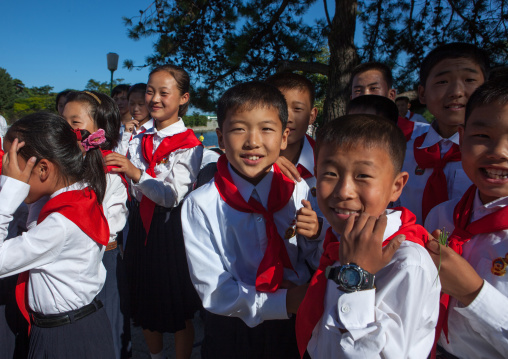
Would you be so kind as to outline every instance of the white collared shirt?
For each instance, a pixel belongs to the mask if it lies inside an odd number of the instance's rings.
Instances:
[[[311,189],[316,187],[316,179],[314,175],[314,150],[311,145],[307,137],[308,136],[304,136],[302,149],[297,163],[301,165],[310,172],[313,176],[306,179],[307,184]]]
[[[308,344],[307,349],[311,357],[327,359],[339,357],[356,358],[427,358],[433,344],[439,309],[440,284],[436,268],[426,249],[420,245],[409,241],[404,241],[394,255],[389,264],[375,274],[375,289],[349,293],[343,293],[332,279],[327,280],[323,314],[313,331],[311,339]],[[401,228],[400,211],[387,210],[388,223],[384,235],[385,240]],[[348,331],[342,335],[340,329]],[[337,261],[334,266],[341,265]]]
[[[413,122],[417,123],[421,123],[427,126],[430,126],[430,123],[421,115],[417,113],[411,112],[409,109],[404,117],[406,118]]]
[[[8,226],[16,209],[29,193],[30,185],[6,176],[0,176],[0,245],[0,277],[5,277],[30,270],[28,286],[28,304],[33,311],[47,315],[60,313],[78,309],[90,303],[103,287],[106,276],[106,271],[102,263],[105,247],[99,244],[89,237],[74,223],[61,214],[56,212],[47,216],[45,220],[38,225],[17,237],[6,240]],[[82,189],[87,186],[82,183],[75,183],[54,193],[51,198],[63,192]]]
[[[495,232],[475,235],[468,242],[463,245],[463,256],[484,280],[484,284],[479,294],[469,306],[465,307],[454,298],[450,298],[448,317],[448,344],[442,332],[439,343],[446,351],[460,358],[508,358],[508,274],[498,275],[492,273],[493,261],[498,258],[504,258],[508,270],[508,230]],[[432,208],[426,220],[425,226],[428,231],[444,228],[446,232],[452,233],[454,229],[453,218],[454,208],[461,198],[456,198]],[[484,205],[481,201],[477,191],[473,204],[472,222],[477,220],[508,205],[508,197],[503,197]]]
[[[178,205],[191,189],[199,171],[200,165],[202,160],[203,146],[195,146],[197,147],[176,150],[169,154],[165,163],[157,164],[154,169],[157,178],[154,178],[145,172],[142,175],[138,183],[131,182],[131,188],[133,196],[140,202],[144,194],[146,196],[158,205],[168,208],[174,207]],[[183,132],[187,130],[181,118],[177,122],[159,131],[154,126],[141,135],[138,135],[132,139],[129,145],[129,157],[134,166],[145,171],[149,167],[142,154],[142,136],[150,134],[155,134],[153,138],[153,147],[154,153],[165,137],[172,136]]]
[[[417,175],[415,172],[417,165],[414,155],[414,138],[407,142],[406,154],[402,170],[409,173],[409,179],[403,190],[402,194],[397,202],[402,206],[407,208],[416,215],[418,224],[423,224],[422,217],[422,199],[424,190],[428,179],[432,173],[434,169],[425,169],[421,175]],[[460,198],[472,184],[462,168],[462,161],[450,162],[446,164],[443,170],[447,180],[448,199]],[[442,138],[436,131],[433,126],[430,126],[424,141],[420,148],[426,148],[434,145],[438,142],[441,152],[441,157],[450,149],[453,144],[459,144],[459,134],[456,133],[448,139]]]
[[[244,321],[248,326],[253,327],[267,320],[288,318],[286,307],[286,289],[280,289],[272,293],[258,292],[255,287],[257,269],[264,255],[267,243],[265,220],[261,214],[240,212],[229,206],[221,197],[213,180],[189,194],[182,206],[182,225],[185,245],[191,279],[206,309],[220,315],[238,317]],[[317,268],[322,251],[322,242],[327,225],[325,223],[319,239],[309,240],[300,235],[294,235],[288,239],[284,239],[287,231],[294,227],[297,210],[302,207],[301,199],[309,199],[314,209],[316,204],[309,192],[307,184],[303,181],[296,184],[292,197],[284,208],[274,214],[274,219],[278,232],[283,239],[290,259],[296,273],[289,269],[284,269],[284,278],[298,285],[306,283],[311,277],[305,261]],[[243,179],[229,167],[233,180],[244,200],[248,201],[255,189],[262,205],[266,208],[274,169],[255,186]]]
[[[140,134],[153,127],[154,127],[154,120],[150,118],[147,122],[140,126],[139,129],[134,128],[132,132],[125,131],[125,126],[123,123],[120,128],[120,140],[117,146],[113,151],[126,156],[127,152],[128,154],[129,143],[136,135]]]

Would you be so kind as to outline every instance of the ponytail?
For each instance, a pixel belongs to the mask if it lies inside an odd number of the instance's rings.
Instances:
[[[104,161],[99,148],[90,149],[84,156],[80,145],[77,140],[76,134],[70,125],[60,116],[47,112],[38,112],[26,116],[17,121],[10,127],[5,136],[5,140],[11,142],[18,138],[20,142],[24,141],[25,145],[19,150],[19,154],[27,161],[32,157],[36,157],[36,164],[42,159],[46,159],[54,164],[66,185],[80,181],[85,181],[96,193],[99,204],[102,204],[106,187],[106,178],[104,168]],[[81,134],[84,140],[90,135],[88,131],[82,130]]]

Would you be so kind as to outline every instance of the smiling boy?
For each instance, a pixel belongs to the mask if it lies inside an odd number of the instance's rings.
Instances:
[[[434,241],[428,243],[429,251],[440,271],[443,292],[448,296],[442,297],[442,303],[448,303],[448,309],[440,313],[439,337],[440,351],[450,353],[457,357],[486,358],[508,358],[508,277],[507,273],[508,263],[508,88],[505,81],[488,81],[476,90],[467,103],[464,127],[459,127],[460,144],[463,157],[462,164],[465,172],[474,184],[463,196],[441,204],[430,212],[425,224],[428,230],[443,229],[451,234],[448,238],[448,246],[441,246]]]
[[[464,122],[465,108],[468,99],[477,87],[481,85],[487,77],[489,66],[489,62],[485,53],[474,45],[462,43],[451,43],[437,47],[426,56],[422,63],[420,71],[420,84],[418,90],[420,102],[425,105],[435,118],[428,132],[408,142],[407,150],[403,170],[410,174],[408,182],[400,198],[400,205],[407,208],[416,215],[418,223],[423,224],[428,213],[434,206],[447,200],[462,196],[471,183],[462,169],[458,129]]]
[[[287,105],[284,97],[276,87],[261,82],[251,82],[238,85],[225,92],[219,101],[217,111],[219,128],[217,132],[220,147],[225,149],[225,154],[218,159],[216,178],[190,194],[182,206],[182,225],[191,279],[208,312],[205,321],[205,337],[202,348],[202,358],[298,358],[294,328],[294,318],[290,319],[287,313],[295,313],[305,293],[310,275],[306,261],[317,267],[321,251],[318,219],[308,200],[312,197],[305,181],[295,183],[283,175],[275,163],[281,150],[286,148],[288,135],[287,122]]]
[[[428,235],[424,228],[415,224],[414,215],[404,208],[386,210],[387,205],[398,198],[409,176],[401,170],[406,141],[403,134],[394,123],[374,115],[347,115],[330,122],[319,132],[316,145],[317,159],[317,195],[319,207],[331,226],[326,235],[323,257],[297,314],[297,336],[300,353],[303,357],[306,349],[312,358],[346,357],[351,358],[426,358],[432,347],[439,308],[438,301],[440,289],[436,268],[423,245]]]

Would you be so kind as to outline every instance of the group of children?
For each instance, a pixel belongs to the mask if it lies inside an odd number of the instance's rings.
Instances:
[[[489,58],[474,45],[455,43],[434,48],[422,62],[418,96],[435,118],[431,125],[416,121],[406,105],[397,107],[390,69],[381,63],[358,65],[351,77],[351,98],[346,115],[327,123],[318,132],[316,141],[305,134],[308,126],[316,120],[314,85],[302,75],[281,72],[263,81],[241,83],[224,92],[217,104],[218,142],[224,153],[201,170],[207,151],[181,120],[189,104],[190,77],[183,69],[169,64],[152,70],[147,83],[114,90],[113,99],[91,91],[66,93],[60,116],[38,113],[14,122],[5,136],[0,193],[0,278],[17,274],[16,299],[31,325],[29,357],[120,358],[129,357],[129,317],[142,328],[152,358],[163,358],[162,332],[175,332],[176,358],[189,358],[195,338],[191,318],[203,306],[205,334],[201,350],[202,358],[274,358],[389,357],[499,358],[508,357],[508,283],[506,273],[508,265],[508,88],[504,79],[489,79]],[[8,225],[22,200],[30,205],[26,233],[6,240]],[[196,181],[210,165],[207,181]],[[132,111],[122,116],[124,105]]]

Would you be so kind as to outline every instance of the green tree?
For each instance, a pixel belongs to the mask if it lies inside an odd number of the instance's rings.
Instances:
[[[16,87],[14,81],[10,75],[4,68],[0,68],[0,114],[4,113],[12,108],[16,97]]]
[[[211,111],[218,92],[239,81],[265,78],[277,69],[323,75],[327,77],[326,98],[323,105],[325,119],[330,119],[342,114],[350,94],[349,83],[351,71],[362,60],[381,60],[393,66],[399,91],[412,89],[422,57],[429,49],[445,42],[462,41],[473,43],[485,48],[491,53],[495,62],[504,63],[508,57],[507,26],[508,1],[500,0],[335,0],[335,13],[331,17],[326,0],[323,1],[323,16],[310,27],[301,20],[315,0],[157,0],[136,17],[124,18],[131,38],[136,39],[157,35],[154,54],[148,56],[145,64],[136,65],[128,59],[123,65],[128,68],[148,66],[152,67],[169,62],[183,66],[196,82],[193,91],[193,105]],[[363,25],[363,43],[354,43],[357,20]],[[328,61],[319,58],[323,46],[328,47],[329,55]]]
[[[92,91],[94,91],[108,95],[110,95],[110,82],[106,81],[102,82],[92,79],[90,79],[85,87],[85,90]],[[124,83],[124,79],[120,78],[119,79],[113,80],[113,88],[117,85],[122,84]]]

